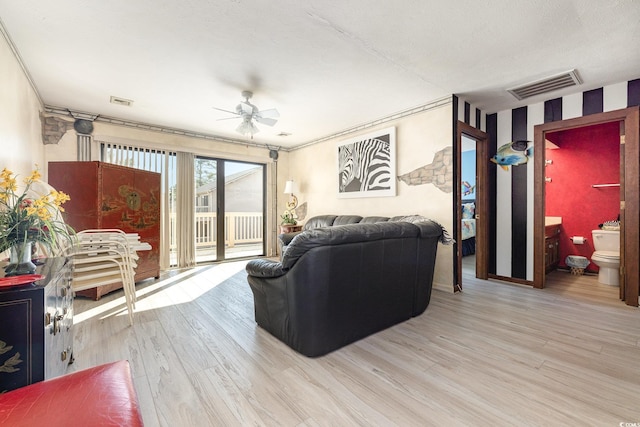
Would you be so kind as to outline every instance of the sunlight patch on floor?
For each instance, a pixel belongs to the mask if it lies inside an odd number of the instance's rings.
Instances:
[[[102,316],[99,318],[103,319],[115,315],[127,315],[127,310],[124,295],[123,296],[109,301],[98,301],[94,302],[97,306],[79,313],[75,313],[73,319],[73,323],[78,324],[93,317]]]
[[[140,312],[193,301],[239,272],[244,271],[247,261],[230,262],[209,266],[196,267],[146,286],[136,291],[137,298],[135,312]],[[96,306],[74,315],[74,325],[86,320],[95,317],[105,318],[115,315],[127,315],[124,293],[120,297],[109,300],[96,301]]]

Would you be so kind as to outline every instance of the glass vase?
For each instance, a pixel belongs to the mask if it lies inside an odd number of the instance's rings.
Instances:
[[[10,256],[9,263],[5,268],[5,276],[16,276],[36,273],[36,265],[31,261],[32,253],[32,242],[22,242],[15,245],[10,248]]]

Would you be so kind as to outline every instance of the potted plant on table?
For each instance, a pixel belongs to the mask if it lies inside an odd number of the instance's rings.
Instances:
[[[292,231],[297,225],[297,221],[295,216],[295,212],[290,210],[285,210],[281,217],[282,221],[280,226],[282,233],[288,233]]]
[[[69,196],[62,192],[46,189],[44,196],[33,188],[39,185],[48,186],[39,180],[41,176],[37,168],[24,180],[25,188],[21,194],[16,193],[17,189],[17,180],[15,175],[5,167],[0,174],[0,253],[10,250],[9,264],[5,268],[5,276],[11,276],[35,273],[36,266],[31,262],[33,243],[40,243],[52,254],[58,253],[64,246],[65,242],[72,243],[72,236],[76,234],[73,229],[64,223],[60,214],[64,209],[60,206],[69,200]]]

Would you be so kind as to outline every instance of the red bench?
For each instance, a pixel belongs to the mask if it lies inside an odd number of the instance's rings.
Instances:
[[[124,360],[91,368],[20,388],[0,395],[0,426],[46,426],[50,427],[95,426],[143,426],[136,393],[133,385],[128,361]]]

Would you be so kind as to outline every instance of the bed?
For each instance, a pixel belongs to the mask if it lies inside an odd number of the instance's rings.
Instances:
[[[475,254],[475,248],[476,244],[475,239],[476,234],[475,211],[475,200],[462,200],[462,217],[461,221],[462,241],[462,257]]]

